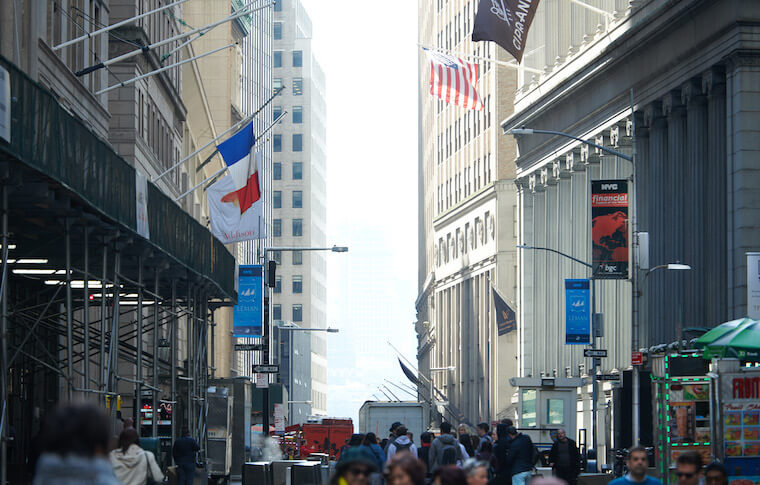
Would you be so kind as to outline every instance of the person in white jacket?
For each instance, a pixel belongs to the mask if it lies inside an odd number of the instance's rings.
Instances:
[[[124,485],[144,485],[149,477],[154,481],[160,483],[164,480],[164,476],[159,467],[152,452],[143,450],[139,445],[139,438],[134,427],[123,430],[119,437],[119,447],[111,452],[109,456],[114,472],[118,480]]]

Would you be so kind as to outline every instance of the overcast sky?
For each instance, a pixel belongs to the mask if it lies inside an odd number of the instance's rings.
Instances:
[[[327,143],[328,243],[350,246],[348,254],[331,254],[328,258],[328,325],[340,328],[341,333],[328,336],[328,411],[331,416],[352,417],[356,423],[359,406],[374,395],[383,397],[376,387],[385,384],[400,398],[411,398],[383,380],[408,384],[400,370],[394,352],[386,342],[390,341],[410,359],[415,361],[416,341],[413,325],[415,317],[414,303],[417,293],[417,2],[408,0],[386,0],[382,2],[302,0],[312,19],[314,51],[325,72],[327,89]]]

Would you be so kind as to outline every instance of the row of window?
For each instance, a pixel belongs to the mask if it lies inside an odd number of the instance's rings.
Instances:
[[[303,208],[303,191],[299,190],[294,190],[292,193],[292,208]],[[282,191],[276,189],[273,193],[273,208],[278,209],[282,208]]]
[[[303,67],[303,52],[300,50],[292,51],[292,67]],[[279,68],[283,67],[283,51],[273,51],[273,68]]]
[[[443,132],[438,135],[438,140],[437,163],[440,164],[446,159],[450,157],[491,126],[491,97],[489,94],[484,100],[484,109],[481,117],[481,112],[471,111],[467,111],[462,117],[458,119]]]
[[[303,106],[292,106],[291,111],[292,123],[297,124],[303,124]],[[276,106],[273,106],[273,116],[272,121],[276,120],[282,115],[283,111],[283,107],[280,105]]]
[[[300,275],[294,275],[292,278],[292,293],[296,293],[298,294],[303,293],[303,277]],[[275,281],[275,286],[273,292],[277,294],[282,293],[282,277],[278,276]]]
[[[303,304],[293,304],[292,307],[291,321],[296,322],[303,322]],[[283,320],[282,315],[282,304],[273,304],[272,307],[272,320]]]
[[[299,152],[303,151],[303,134],[292,134],[292,146],[291,148],[293,152]],[[281,134],[274,134],[273,137],[273,152],[283,152],[283,138]]]
[[[298,237],[303,236],[303,219],[299,218],[292,220],[292,231],[291,235],[294,237]],[[273,219],[273,237],[282,237],[282,219]]]
[[[292,259],[292,264],[297,266],[303,264],[303,251],[291,251]],[[282,251],[274,251],[270,254],[272,254],[272,259],[277,262],[278,266],[282,264]]]
[[[297,77],[292,79],[292,96],[301,96],[303,93],[303,77]],[[283,82],[283,78],[273,78],[273,92],[277,92],[284,86]]]
[[[484,158],[475,160],[472,167],[465,167],[463,171],[448,179],[445,183],[438,186],[437,191],[437,207],[439,213],[458,203],[491,182],[493,178],[491,160],[491,155],[489,152]]]
[[[292,162],[292,180],[303,180],[303,162]],[[283,178],[282,162],[273,162],[273,180],[282,180]]]

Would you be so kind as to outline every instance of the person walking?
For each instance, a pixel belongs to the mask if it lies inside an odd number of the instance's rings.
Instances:
[[[381,447],[379,446],[377,437],[374,433],[370,432],[365,435],[363,442],[364,446],[368,447],[371,452],[375,458],[378,469],[383,471],[386,459],[386,456]]]
[[[183,426],[181,432],[182,436],[175,441],[172,451],[172,455],[177,466],[178,485],[192,485],[195,472],[195,466],[196,462],[195,457],[196,453],[201,449],[196,442],[190,435],[188,426]]]
[[[350,447],[341,453],[337,464],[335,472],[329,483],[331,485],[369,485],[371,474],[377,471],[376,462],[374,456],[368,451],[366,447],[356,446],[358,447]]]
[[[480,461],[476,459],[471,459],[466,461],[463,467],[463,470],[466,476],[467,485],[487,485],[488,481],[488,463],[484,461]]]
[[[393,442],[389,444],[387,451],[387,462],[396,454],[402,452],[410,452],[416,459],[418,455],[416,447],[409,438],[407,434],[407,428],[402,425],[396,429],[397,437]]]
[[[164,476],[159,467],[152,452],[143,450],[139,445],[139,436],[133,426],[125,429],[119,434],[118,448],[112,451],[109,456],[115,475],[123,485],[143,485],[152,481],[162,483]]]
[[[403,426],[402,422],[395,421],[391,426],[389,431],[390,433],[388,438],[383,446],[383,450],[387,455],[388,448],[395,440],[397,437],[397,431],[399,427]]]
[[[430,464],[430,450],[432,442],[434,437],[432,433],[428,432],[424,432],[420,435],[421,445],[418,449],[418,459],[424,463],[429,476]]]
[[[110,438],[108,418],[97,407],[90,405],[70,405],[54,409],[44,418],[39,433],[35,439],[40,454],[36,461],[33,485],[119,485],[119,481],[116,477],[106,455]]]
[[[510,472],[512,485],[527,485],[533,468],[533,455],[534,447],[532,441],[529,436],[519,433],[514,426],[510,426],[506,429],[510,439],[508,453],[506,459],[506,467]]]
[[[555,475],[565,481],[569,485],[577,485],[578,477],[581,465],[581,457],[576,444],[572,439],[568,438],[564,429],[559,429],[557,433],[557,440],[554,442],[549,455],[549,461]]]
[[[389,461],[384,473],[387,485],[425,485],[426,481],[426,468],[422,461],[415,458],[409,453],[398,453]]]
[[[496,441],[493,447],[491,462],[494,476],[493,485],[507,485],[511,484],[511,474],[509,468],[507,468],[507,457],[509,453],[510,440],[507,431],[509,427],[507,424],[499,423],[496,428]]]
[[[430,451],[430,470],[433,474],[439,467],[447,465],[460,465],[469,458],[463,445],[457,441],[456,437],[452,433],[451,423],[443,422],[440,427],[441,433],[432,443]]]
[[[465,424],[459,424],[458,431],[459,441],[465,448],[465,450],[470,457],[474,456],[475,450],[472,445],[472,439]]]
[[[467,481],[466,476],[462,469],[454,465],[447,465],[438,468],[433,474],[433,485],[467,485]]]
[[[718,462],[711,462],[705,469],[705,481],[706,485],[728,485],[728,479],[727,470],[724,465]]]
[[[632,485],[636,484],[643,485],[662,485],[661,481],[646,474],[648,463],[648,458],[646,449],[642,447],[635,447],[629,450],[627,461],[628,473],[624,476],[611,481],[608,485]]]
[[[493,441],[491,437],[489,432],[490,428],[488,424],[484,422],[477,424],[476,431],[479,438],[478,448],[475,451],[476,455],[480,452],[484,443],[488,443],[493,444]]]
[[[703,463],[701,453],[694,451],[688,451],[678,456],[676,463],[676,473],[678,485],[700,485],[702,477],[702,469]]]

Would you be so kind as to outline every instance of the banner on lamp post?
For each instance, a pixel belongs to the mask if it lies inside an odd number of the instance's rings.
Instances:
[[[262,337],[263,311],[263,274],[261,265],[240,265],[238,277],[238,303],[234,306],[233,336],[245,338],[258,337]]]
[[[593,249],[593,274],[595,279],[627,279],[629,275],[629,232],[628,228],[629,206],[628,181],[624,180],[604,180],[592,181],[591,192],[592,239]]]
[[[590,280],[586,279],[565,279],[566,317],[566,344],[573,345],[582,345],[590,343],[591,320],[590,303]]]

